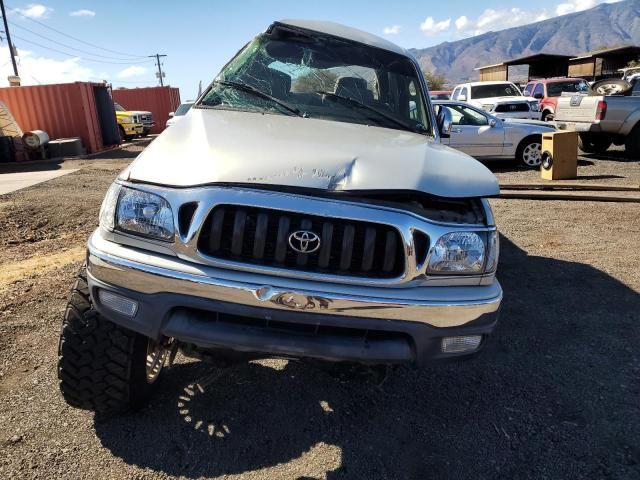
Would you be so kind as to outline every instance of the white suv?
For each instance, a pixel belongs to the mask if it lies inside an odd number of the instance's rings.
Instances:
[[[452,93],[451,100],[467,102],[483,109],[500,118],[514,118],[540,120],[541,116],[540,108],[538,100],[532,97],[525,97],[515,84],[505,81],[498,81],[496,82],[475,82],[458,85]]]

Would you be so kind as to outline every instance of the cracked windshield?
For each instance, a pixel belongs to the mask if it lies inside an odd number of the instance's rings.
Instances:
[[[263,34],[250,43],[225,67],[203,99],[198,108],[215,108],[281,114],[369,125],[425,133],[429,132],[429,122],[414,65],[406,57],[387,51],[321,36],[308,37],[299,33],[280,29],[268,34]]]

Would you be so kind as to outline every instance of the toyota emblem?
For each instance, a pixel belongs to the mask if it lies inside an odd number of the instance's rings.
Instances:
[[[308,254],[316,252],[320,248],[321,242],[319,236],[313,232],[305,230],[299,230],[301,231],[296,231],[289,235],[288,242],[291,248],[298,253],[304,253]]]

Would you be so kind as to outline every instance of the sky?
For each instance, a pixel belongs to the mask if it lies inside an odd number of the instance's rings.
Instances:
[[[510,0],[492,0],[480,2],[471,0],[436,1],[398,0],[379,2],[368,0],[325,0],[321,2],[300,0],[241,1],[171,0],[45,0],[38,2],[5,0],[12,41],[18,53],[18,68],[23,85],[106,80],[114,86],[131,88],[158,85],[156,60],[147,56],[158,53],[168,55],[161,59],[165,83],[179,88],[183,100],[195,98],[199,81],[207,85],[231,57],[248,41],[275,20],[286,18],[300,18],[335,21],[382,36],[406,48],[421,48],[587,9],[609,0],[540,0],[533,2]],[[8,85],[7,77],[13,74],[6,35],[2,35],[0,46],[0,86]]]

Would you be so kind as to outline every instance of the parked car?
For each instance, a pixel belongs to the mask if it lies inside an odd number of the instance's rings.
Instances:
[[[500,193],[495,175],[470,156],[440,144],[440,136],[449,134],[450,118],[446,110],[436,119],[419,65],[409,52],[386,40],[358,30],[328,22],[289,20],[276,22],[242,49],[225,67],[185,117],[162,134],[111,184],[101,209],[100,226],[88,241],[87,267],[78,276],[62,326],[58,371],[62,393],[70,405],[101,411],[116,411],[142,403],[177,347],[187,355],[253,359],[272,356],[381,364],[421,364],[476,355],[496,326],[502,290],[495,276],[498,258],[498,235],[487,198]]]
[[[146,111],[135,111],[127,110],[115,101],[114,105],[116,112],[124,113],[132,118],[132,123],[136,123],[142,124],[142,131],[136,134],[143,137],[148,135],[153,127],[155,126],[155,122],[153,120],[153,116],[152,112]]]
[[[543,121],[550,121],[554,119],[558,98],[564,94],[587,93],[589,90],[589,85],[586,80],[578,78],[553,78],[549,79],[532,80],[528,83],[523,92],[523,96],[532,97],[540,102],[540,108]]]
[[[437,114],[442,107],[450,111],[453,127],[449,137],[442,140],[444,144],[462,151],[476,158],[483,159],[514,159],[521,165],[528,168],[538,167],[541,163],[541,138],[542,134],[554,131],[554,127],[543,121],[511,119],[501,119],[483,110],[463,102],[449,101],[433,101]]]
[[[535,99],[531,97],[525,97],[521,92],[516,85],[511,82],[502,81],[490,82],[487,81],[462,84],[455,87],[451,96],[451,100],[466,102],[483,109],[495,116],[501,118],[515,118],[540,120],[541,116],[539,102]]]
[[[434,90],[430,91],[430,96],[431,100],[449,100],[452,92],[450,91],[441,91]]]
[[[604,153],[612,144],[619,145],[625,145],[626,154],[634,159],[640,157],[640,76],[633,76],[627,80],[631,85],[630,96],[616,95],[607,96],[578,94],[571,96],[563,96],[558,99],[556,114],[556,124],[559,129],[579,131],[579,146],[586,153]]]
[[[118,104],[114,103],[115,112],[122,142],[123,141],[129,141],[139,135],[142,135],[144,128],[140,118],[136,113],[126,110]]]
[[[178,107],[175,112],[169,112],[169,118],[166,123],[166,128],[174,124],[179,120],[186,115],[193,105],[195,101],[186,101],[188,102],[181,103]]]

